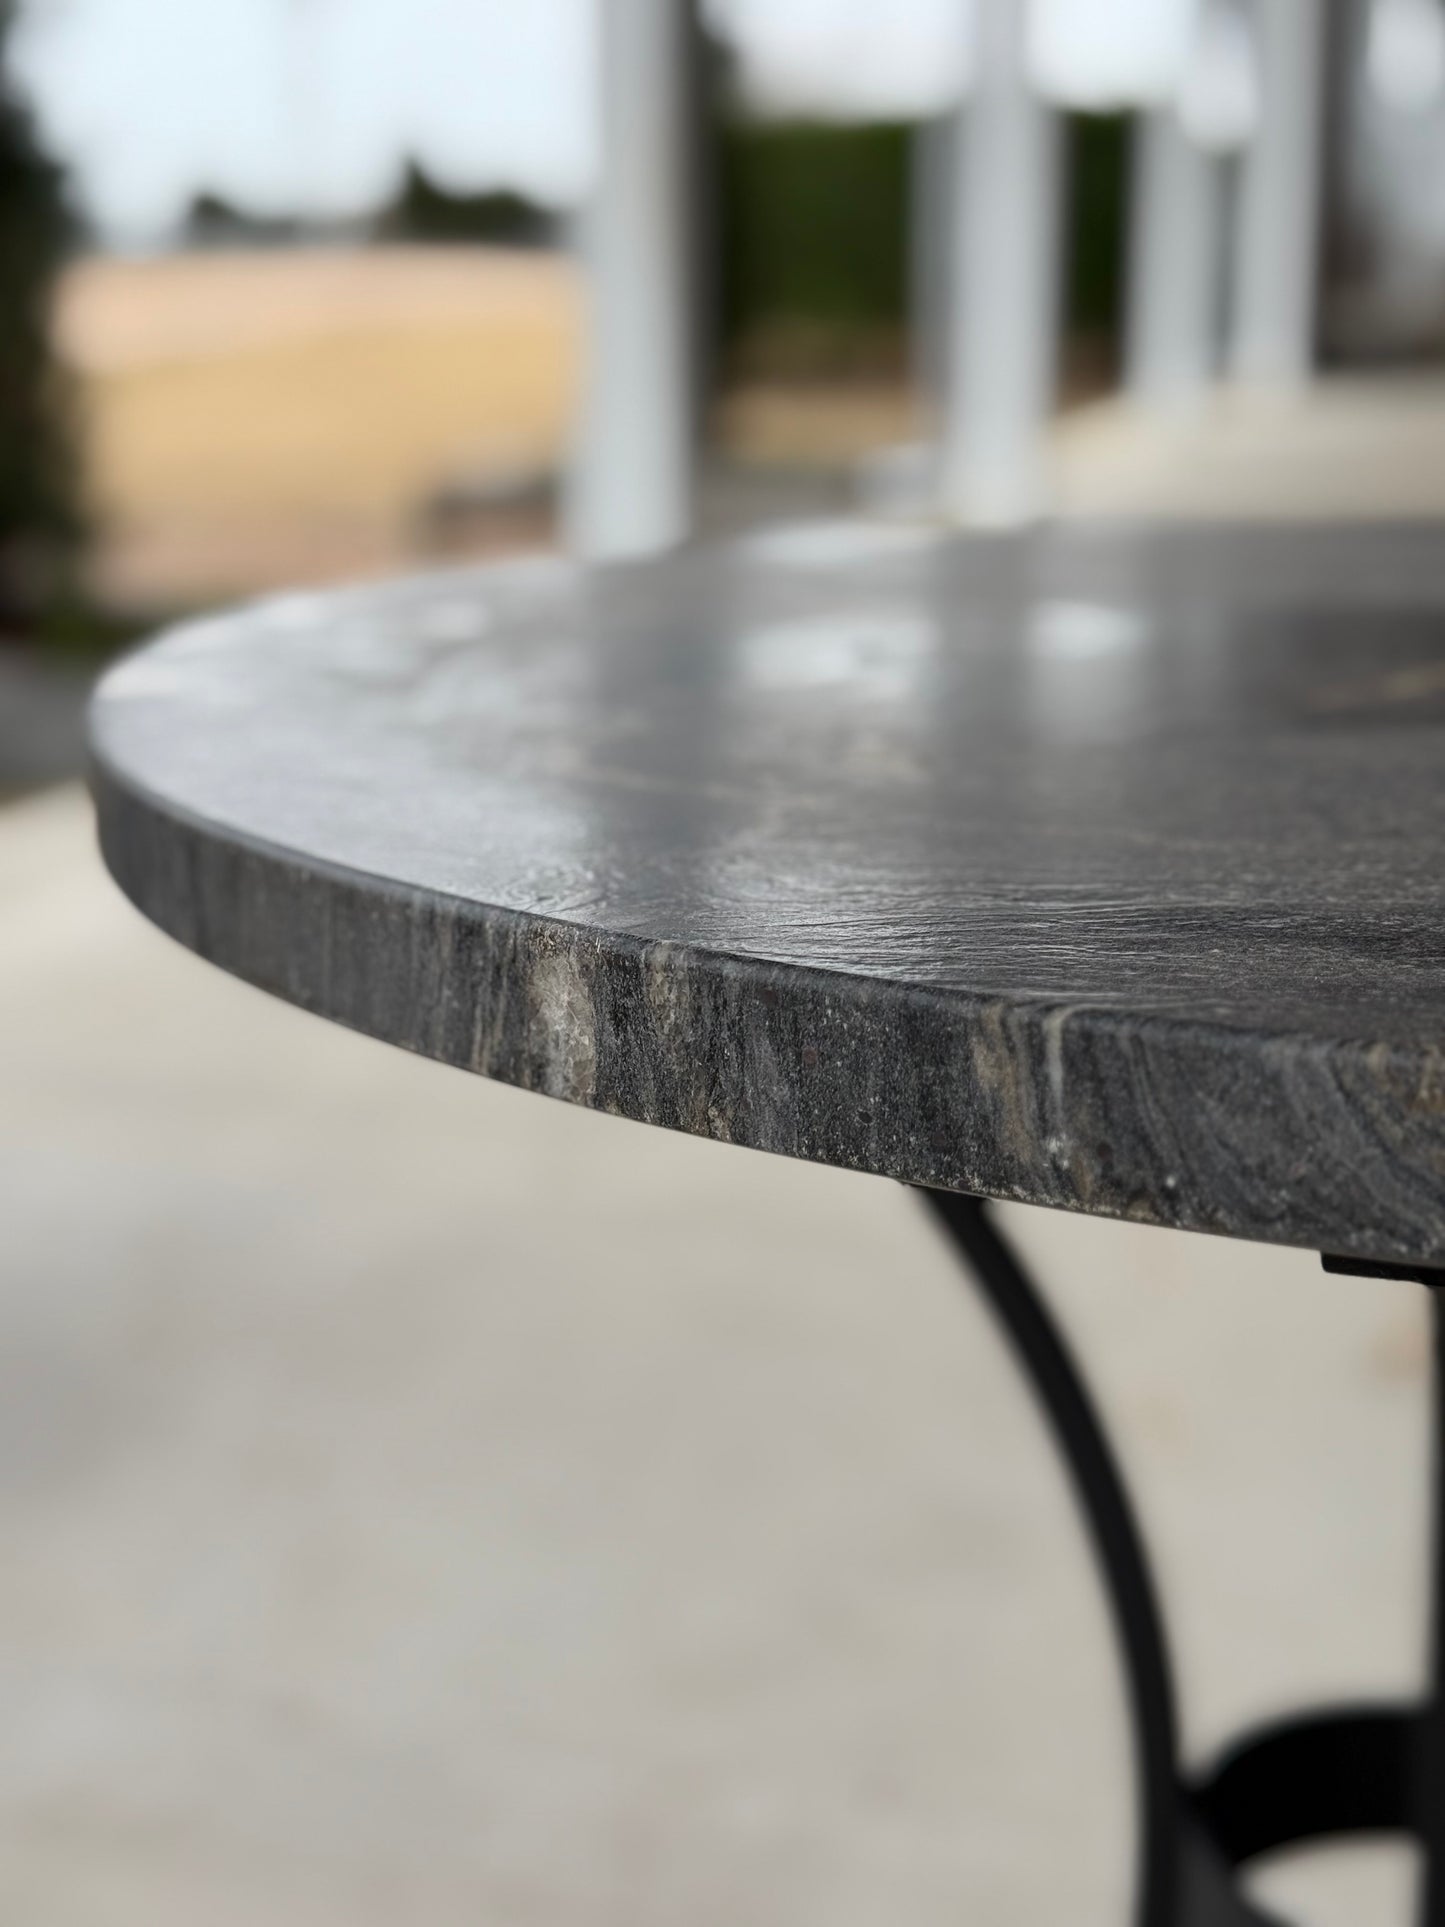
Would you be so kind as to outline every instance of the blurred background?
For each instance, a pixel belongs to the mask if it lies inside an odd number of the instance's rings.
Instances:
[[[105,658],[161,621],[230,597],[560,543],[600,560],[768,522],[864,515],[1003,528],[1054,515],[1436,516],[1445,510],[1445,0],[583,0],[0,0],[0,1725],[0,1912],[42,1927],[748,1923],[1119,1922],[1126,1907],[1132,1820],[1111,1650],[1077,1532],[1026,1400],[916,1204],[896,1187],[657,1135],[463,1078],[314,1023],[174,953],[104,882],[80,785],[84,692]],[[1311,1257],[1009,1211],[1099,1381],[1164,1564],[1193,1750],[1300,1700],[1409,1690],[1423,1647],[1427,1339],[1414,1288],[1323,1277]],[[1300,1922],[1406,1921],[1413,1873],[1405,1848],[1318,1853],[1259,1876]]]

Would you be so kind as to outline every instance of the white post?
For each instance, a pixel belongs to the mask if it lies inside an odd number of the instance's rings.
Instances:
[[[1132,397],[1147,406],[1183,408],[1201,399],[1216,374],[1223,320],[1220,292],[1224,170],[1220,159],[1189,136],[1174,104],[1147,110],[1136,117],[1133,139],[1125,386]]]
[[[694,410],[687,190],[692,165],[686,121],[690,91],[690,17],[686,0],[600,0],[600,166],[595,194],[583,222],[587,320],[580,423],[567,501],[568,530],[574,549],[593,560],[657,553],[687,537],[692,520]]]
[[[1291,385],[1307,381],[1313,362],[1319,211],[1325,34],[1323,0],[1255,0],[1254,12],[1259,94],[1257,129],[1244,155],[1236,240],[1230,370],[1241,382]]]
[[[941,482],[944,508],[962,519],[993,525],[1016,524],[1034,517],[1043,506],[1043,440],[1055,393],[1058,326],[1061,160],[1056,114],[1030,86],[1026,55],[1027,9],[1021,0],[976,0],[973,84],[963,108],[955,194],[957,214],[951,293]]]
[[[912,377],[925,411],[930,437],[935,436],[946,389],[947,339],[952,287],[951,267],[957,222],[953,212],[959,170],[956,155],[960,118],[956,110],[920,121],[912,133],[909,196],[909,315]]]

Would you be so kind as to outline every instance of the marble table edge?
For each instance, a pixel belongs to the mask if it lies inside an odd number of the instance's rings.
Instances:
[[[90,778],[106,867],[136,908],[189,949],[255,986],[348,1027],[456,1067],[637,1122],[912,1183],[1161,1226],[1412,1265],[1445,1265],[1445,1053],[1286,1033],[1267,1039],[1221,1019],[927,987],[660,940],[455,897],[269,844],[157,795],[109,759],[92,715]]]

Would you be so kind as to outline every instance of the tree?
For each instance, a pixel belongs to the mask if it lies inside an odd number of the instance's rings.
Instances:
[[[518,247],[545,246],[554,240],[557,224],[555,214],[522,194],[506,189],[475,192],[453,191],[434,180],[418,161],[408,160],[397,192],[376,218],[375,233],[385,240],[492,244]]]
[[[57,275],[78,235],[62,170],[42,150],[29,109],[16,87],[7,56],[15,13],[15,0],[0,0],[0,622],[10,626],[29,619],[63,581],[82,534],[73,396],[52,346],[51,305]]]
[[[303,226],[299,218],[288,216],[258,215],[211,190],[202,190],[191,199],[182,227],[184,245],[194,248],[235,248],[293,245],[305,237]]]

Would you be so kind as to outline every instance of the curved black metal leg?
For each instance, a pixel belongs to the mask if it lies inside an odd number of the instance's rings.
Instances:
[[[1072,1484],[1108,1599],[1128,1690],[1140,1815],[1140,1863],[1135,1911],[1136,1927],[1279,1927],[1239,1893],[1237,1869],[1282,1847],[1337,1834],[1386,1831],[1413,1834],[1426,1852],[1421,1927],[1445,1927],[1445,1294],[1445,1275],[1389,1268],[1386,1275],[1415,1277],[1431,1287],[1435,1325],[1435,1576],[1431,1642],[1432,1688],[1421,1705],[1336,1708],[1281,1721],[1242,1738],[1206,1773],[1186,1782],[1179,1765],[1174,1695],[1163,1621],[1140,1533],[1109,1440],[1061,1332],[978,1199],[929,1191],[930,1204],[983,1290],[1036,1394]],[[1370,1269],[1327,1259],[1330,1269]]]
[[[1416,1830],[1424,1849],[1425,1863],[1421,1916],[1422,1927],[1445,1927],[1445,1276],[1426,1274],[1432,1306],[1434,1347],[1433,1474],[1433,1554],[1429,1700],[1421,1715],[1416,1772],[1419,1806]]]
[[[1177,1917],[1180,1815],[1176,1770],[1177,1728],[1172,1681],[1162,1620],[1142,1543],[1112,1449],[1062,1335],[1014,1257],[989,1221],[982,1200],[932,1191],[927,1196],[951,1238],[972,1269],[1029,1377],[1054,1435],[1088,1531],[1112,1613],[1121,1662],[1128,1682],[1141,1834],[1141,1856],[1135,1914],[1140,1927],[1173,1927]]]
[[[1229,1865],[1239,1866],[1286,1845],[1343,1834],[1415,1830],[1420,1819],[1420,1753],[1424,1715],[1414,1707],[1362,1706],[1328,1710],[1284,1720],[1256,1730],[1231,1746],[1214,1768],[1191,1788],[1191,1803]]]

